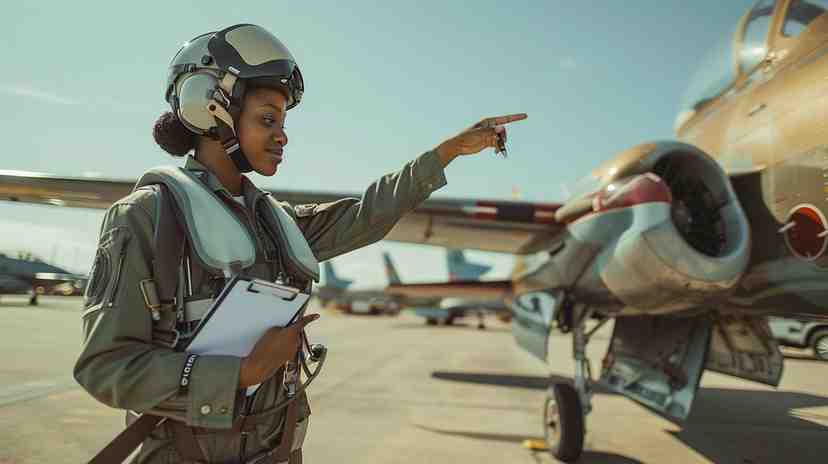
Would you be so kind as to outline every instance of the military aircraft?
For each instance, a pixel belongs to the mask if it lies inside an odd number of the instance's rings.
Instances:
[[[402,219],[386,238],[406,242],[527,255],[526,270],[505,281],[443,283],[440,296],[507,298],[513,310],[513,329],[519,344],[544,360],[551,329],[573,334],[574,383],[552,383],[543,408],[545,438],[554,456],[566,462],[582,454],[586,414],[590,412],[594,382],[585,349],[596,328],[587,329],[587,320],[615,321],[610,345],[601,365],[600,381],[609,388],[675,420],[687,418],[703,372],[710,370],[771,385],[779,385],[784,360],[768,327],[768,316],[828,320],[828,219],[828,130],[828,13],[814,1],[760,1],[737,22],[734,34],[703,69],[703,81],[690,87],[693,98],[676,119],[676,140],[643,143],[619,153],[595,169],[563,203],[430,199]],[[103,208],[129,192],[133,183],[5,172],[0,173],[0,199]],[[275,191],[275,197],[294,203],[315,203],[337,199],[342,195]],[[413,286],[408,289],[414,297],[435,289]]]
[[[322,262],[322,275],[321,284],[315,288],[321,304],[325,306],[331,304],[349,313],[360,313],[365,312],[373,314],[379,314],[383,312],[395,313],[399,308],[393,298],[386,295],[382,288],[371,288],[355,290],[350,290],[353,280],[345,279],[337,275],[332,261]],[[390,256],[387,252],[382,253],[388,283],[399,283],[399,279]]]
[[[425,318],[428,324],[436,325],[439,321],[449,325],[456,319],[462,317],[468,313],[476,313],[482,310],[492,311],[505,309],[501,300],[489,301],[469,301],[464,299],[432,297],[411,299],[386,293],[385,287],[354,290],[348,290],[353,281],[338,276],[332,261],[322,262],[322,280],[320,285],[316,287],[318,297],[323,305],[332,304],[349,312],[367,312],[378,314],[384,311],[396,312],[402,307],[410,307],[419,316]],[[446,263],[450,280],[476,279],[489,270],[490,266],[469,262],[461,250],[448,249],[446,253]],[[382,252],[383,264],[388,284],[392,286],[402,284],[399,274],[389,253]]]
[[[398,279],[395,281],[390,280],[385,292],[403,305],[411,307],[416,315],[425,319],[427,325],[451,325],[458,319],[473,315],[477,317],[477,329],[485,329],[485,313],[497,314],[501,319],[508,320],[511,312],[502,298],[490,299],[455,297],[442,297],[439,293],[412,297],[405,292],[395,292],[395,288],[409,288]],[[449,282],[476,281],[492,268],[491,266],[470,262],[466,258],[463,250],[449,249],[446,254],[446,259],[449,277]]]
[[[0,294],[12,294],[29,293],[29,305],[38,305],[38,294],[54,287],[59,284],[66,283],[73,284],[67,289],[73,289],[80,286],[80,283],[86,281],[86,276],[73,274],[61,268],[46,263],[35,258],[19,259],[0,254]]]

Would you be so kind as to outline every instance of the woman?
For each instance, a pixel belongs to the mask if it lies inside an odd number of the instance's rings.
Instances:
[[[98,253],[86,295],[84,316],[85,345],[74,370],[76,380],[93,396],[108,406],[169,417],[144,441],[137,463],[184,462],[234,463],[255,462],[301,462],[301,448],[310,410],[303,392],[290,407],[274,412],[268,409],[285,398],[285,365],[296,357],[303,327],[319,317],[313,314],[286,328],[273,328],[264,334],[248,357],[208,355],[197,357],[179,349],[223,284],[225,276],[203,263],[189,244],[181,252],[182,258],[171,261],[166,251],[180,247],[180,239],[159,226],[165,191],[157,186],[141,187],[112,206],[103,220]],[[275,206],[258,200],[268,197],[242,174],[251,171],[270,177],[278,172],[288,140],[284,128],[286,112],[300,102],[304,88],[300,71],[289,51],[272,34],[255,25],[238,25],[203,35],[185,44],[171,63],[166,97],[173,110],[162,115],[154,126],[154,138],[164,150],[179,157],[193,151],[195,156],[187,156],[184,169],[193,174],[230,209],[255,238],[256,262],[240,271],[249,276],[309,288],[309,279],[286,267],[278,242],[260,218]],[[401,217],[446,183],[443,168],[458,156],[501,145],[505,139],[503,124],[526,118],[524,114],[485,119],[370,185],[361,199],[344,199],[327,204],[294,206],[277,202],[297,225],[317,260],[325,260],[382,239]],[[147,282],[162,286],[174,282],[177,297],[153,305]]]

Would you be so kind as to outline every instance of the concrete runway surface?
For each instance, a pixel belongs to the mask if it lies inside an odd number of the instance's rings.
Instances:
[[[569,337],[555,336],[551,366],[544,366],[514,345],[508,326],[491,319],[488,331],[477,331],[474,320],[454,327],[427,327],[421,320],[409,315],[395,317],[346,316],[324,310],[322,319],[311,326],[310,337],[329,346],[330,353],[324,373],[310,389],[312,409],[311,429],[305,445],[305,462],[420,463],[426,462],[473,463],[554,463],[546,451],[532,451],[520,445],[526,438],[542,438],[541,407],[548,376],[569,380],[572,370]],[[705,375],[690,418],[683,426],[671,423],[627,399],[600,391],[594,398],[595,409],[587,420],[586,450],[580,463],[828,463],[828,364],[815,361],[806,353],[788,352],[782,385],[775,389],[710,373]],[[70,373],[81,342],[80,299],[76,297],[44,297],[39,308],[25,307],[26,297],[2,296],[0,304],[0,464],[85,462],[123,427],[122,413],[98,404],[75,384]],[[596,371],[611,331],[599,331],[588,350]]]

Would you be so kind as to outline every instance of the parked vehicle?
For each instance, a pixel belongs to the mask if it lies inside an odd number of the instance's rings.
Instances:
[[[813,322],[794,319],[776,318],[774,317],[769,320],[771,330],[776,339],[781,345],[799,348],[811,348],[818,359],[828,361],[828,323],[824,322]]]

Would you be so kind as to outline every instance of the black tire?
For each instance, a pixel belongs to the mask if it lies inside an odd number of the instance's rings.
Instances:
[[[828,329],[819,329],[811,335],[810,339],[811,341],[810,345],[816,358],[824,361],[828,361]]]
[[[35,294],[31,296],[29,300],[29,305],[32,306],[36,306],[39,304],[37,294]]]
[[[571,384],[556,383],[551,385],[544,404],[543,421],[545,441],[550,452],[556,459],[566,462],[576,461],[581,455],[583,450],[585,431],[583,410],[579,395]]]
[[[426,324],[432,326],[437,325],[438,322],[436,318],[426,318]]]
[[[455,318],[455,316],[449,316],[444,320],[444,324],[447,326],[450,326],[454,324]]]

